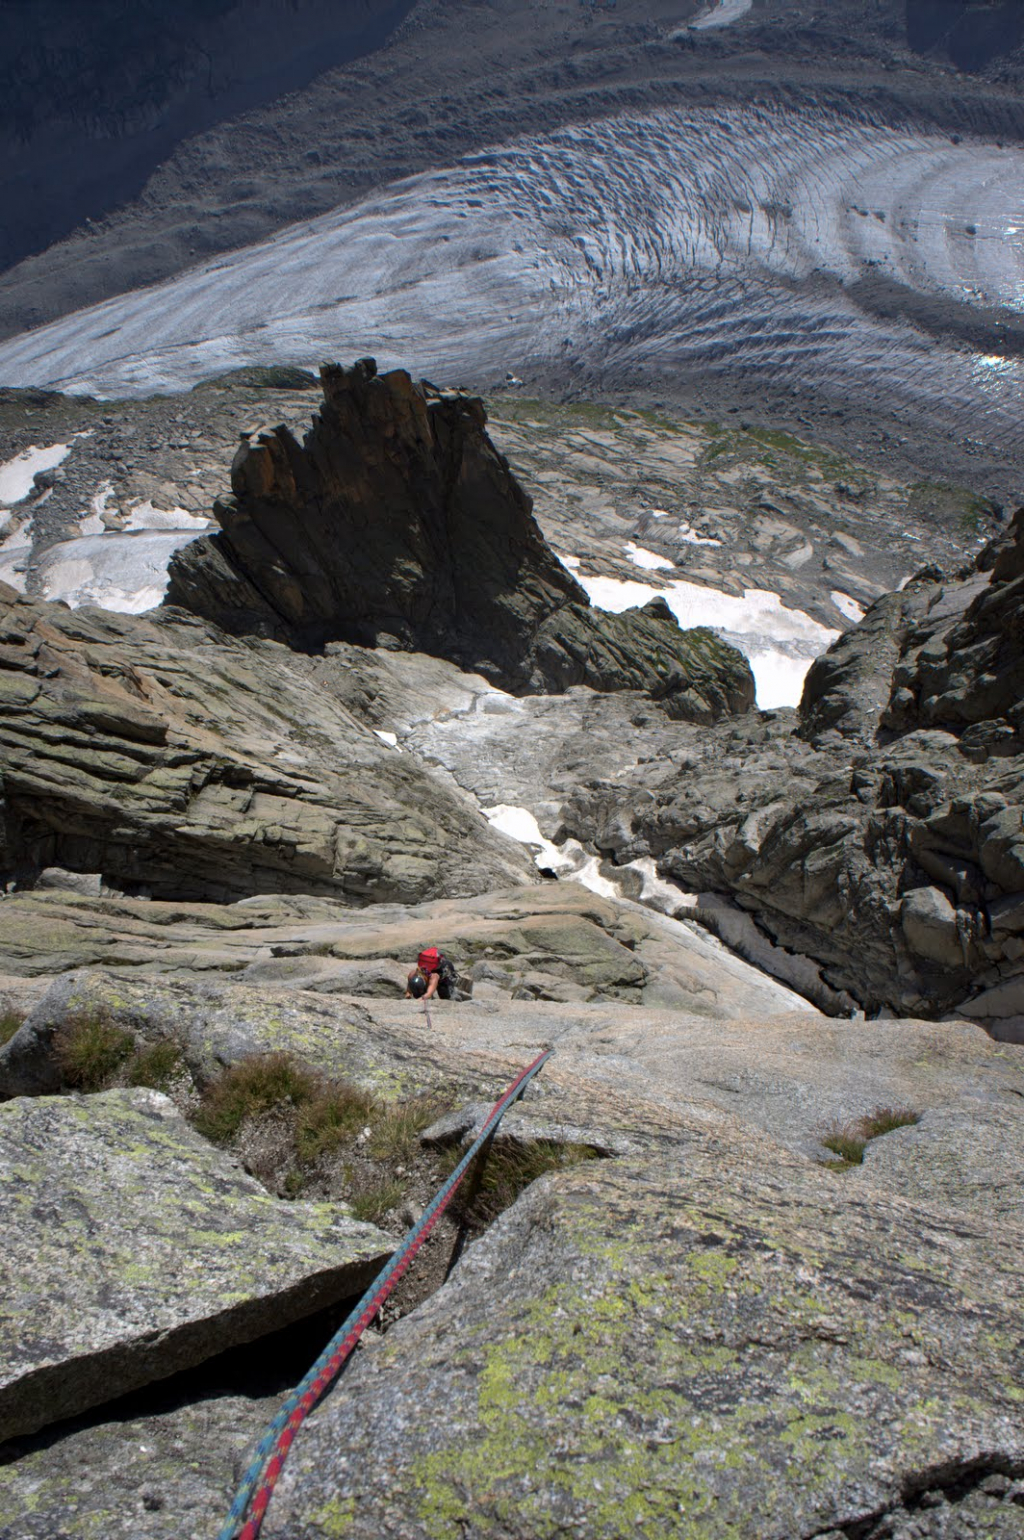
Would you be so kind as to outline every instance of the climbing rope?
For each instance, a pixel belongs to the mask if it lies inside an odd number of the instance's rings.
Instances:
[[[477,1138],[333,1337],[296,1389],[289,1395],[260,1442],[238,1490],[218,1540],[257,1540],[276,1483],[299,1428],[336,1378],[362,1335],[399,1281],[450,1202],[478,1151],[492,1136],[507,1109],[517,1099],[554,1050],[547,1049],[525,1068],[493,1107]]]

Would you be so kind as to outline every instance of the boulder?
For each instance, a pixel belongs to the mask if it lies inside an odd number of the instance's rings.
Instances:
[[[334,641],[417,650],[452,660],[515,692],[545,692],[585,683],[599,690],[644,689],[680,718],[702,720],[749,709],[755,699],[752,675],[742,655],[708,631],[682,632],[663,600],[615,617],[593,609],[585,592],[548,546],[532,514],[532,502],[487,436],[484,406],[478,398],[413,382],[402,369],[379,376],[372,358],[349,367],[323,366],[324,403],[302,445],[285,425],[244,440],[232,467],[232,494],[214,504],[220,532],[185,546],[172,558],[167,603],[203,616],[234,634],[273,637],[301,650],[317,651]]]
[[[81,1098],[17,1099],[0,1108],[0,1175],[6,1196],[0,1221],[0,1440],[25,1434],[187,1368],[360,1292],[389,1254],[393,1243],[373,1226],[355,1221],[335,1204],[281,1204],[189,1128],[169,1099],[154,1091],[132,1090]]]
[[[916,956],[933,961],[948,968],[964,966],[963,952],[957,921],[957,911],[944,892],[932,886],[906,893],[900,908],[900,917],[904,935],[910,950]]]

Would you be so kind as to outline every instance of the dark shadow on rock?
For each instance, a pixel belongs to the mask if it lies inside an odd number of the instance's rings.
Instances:
[[[487,435],[484,406],[477,397],[415,383],[404,370],[378,376],[373,359],[349,367],[323,366],[324,405],[301,445],[285,426],[246,436],[232,466],[232,494],[214,505],[221,532],[192,542],[172,558],[167,604],[191,610],[235,634],[268,637],[310,653],[333,641],[418,651],[449,659],[516,693],[557,692],[581,683],[599,690],[643,689],[681,719],[709,720],[753,705],[753,678],[743,657],[708,630],[681,631],[663,599],[616,616],[599,612],[544,540],[528,497]]]

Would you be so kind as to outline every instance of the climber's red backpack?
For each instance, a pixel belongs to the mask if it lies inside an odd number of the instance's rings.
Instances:
[[[435,946],[424,950],[419,953],[417,965],[420,971],[428,978],[432,974],[440,971],[442,959],[440,952]]]

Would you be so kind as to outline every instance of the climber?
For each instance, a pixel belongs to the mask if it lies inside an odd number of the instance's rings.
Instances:
[[[458,983],[456,971],[452,963],[435,946],[420,951],[416,965],[409,971],[405,997],[422,998],[429,1001],[436,995],[443,999],[451,999]]]

